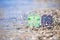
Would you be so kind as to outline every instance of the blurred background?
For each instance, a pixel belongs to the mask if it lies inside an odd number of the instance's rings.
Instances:
[[[40,40],[44,39],[43,40],[48,40],[48,39],[51,36],[50,34],[55,35],[49,39],[49,40],[60,40],[59,38],[60,38],[60,36],[57,35],[60,35],[60,31],[54,31],[57,28],[57,30],[59,29],[60,30],[60,26],[59,27],[58,26],[57,27],[55,27],[56,25],[54,26],[55,28],[54,28],[54,30],[48,30],[48,29],[46,30],[47,29],[42,27],[42,28],[39,28],[38,31],[36,31],[37,29],[36,30],[35,29],[34,30],[29,28],[27,29],[27,28],[23,28],[26,27],[28,25],[28,19],[27,20],[28,16],[31,13],[33,14],[34,12],[36,12],[36,10],[39,15],[42,15],[46,13],[48,14],[52,14],[53,15],[54,14],[54,15],[56,15],[56,13],[59,15],[59,17],[57,17],[59,20],[58,22],[60,22],[60,0],[0,0],[0,40],[39,40],[37,37],[39,37],[40,38]],[[44,33],[46,33],[46,35],[47,37],[46,38]],[[16,30],[16,29],[19,29],[19,30]],[[20,28],[22,29],[20,30]],[[26,39],[24,39],[25,37]],[[55,34],[55,33],[57,33]],[[48,36],[50,36],[48,37]],[[43,37],[41,38],[41,37]],[[51,9],[52,9],[52,10]],[[53,13],[53,14],[52,14]],[[56,17],[56,16],[55,16]],[[60,25],[60,24],[59,25]],[[58,27],[58,28],[57,27]],[[47,32],[47,33],[46,33]],[[22,34],[22,35],[21,35]],[[44,35],[44,36],[43,35]],[[36,38],[37,38],[37,39]],[[47,39],[46,39],[47,38]]]

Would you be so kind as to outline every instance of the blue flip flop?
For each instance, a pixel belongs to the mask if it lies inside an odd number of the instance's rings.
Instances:
[[[41,22],[42,26],[46,25],[47,19],[46,20],[47,16],[48,15],[43,15],[41,18]]]

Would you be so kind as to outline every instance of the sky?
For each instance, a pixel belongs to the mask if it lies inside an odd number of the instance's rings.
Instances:
[[[56,3],[49,3],[47,4],[40,1],[40,3],[36,4],[35,5],[34,0],[0,0],[0,8],[2,8],[6,11],[4,11],[4,15],[7,17],[17,16],[23,13],[27,13],[28,11],[33,9],[34,8],[42,8],[51,7],[55,7],[56,9],[57,5]],[[47,5],[48,5],[48,6],[47,7]]]
[[[21,12],[25,11],[29,10],[29,9],[34,7],[36,5],[34,5],[32,0],[0,0],[0,8],[4,8],[5,10],[5,15],[8,16],[13,16],[11,15],[15,16],[16,14],[16,16],[22,13],[20,12],[23,11]]]

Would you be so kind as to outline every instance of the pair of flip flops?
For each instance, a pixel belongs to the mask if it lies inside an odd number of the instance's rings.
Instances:
[[[30,14],[28,17],[28,26],[31,27],[35,27],[36,28],[40,26],[41,24],[41,19],[40,15],[36,14],[32,15],[34,14]]]
[[[28,17],[28,26],[32,27],[36,27],[36,28],[41,26],[42,24],[43,26],[46,25],[51,26],[53,22],[53,19],[51,15],[44,15],[41,17],[40,15],[36,14],[32,15],[34,14],[30,14]]]
[[[49,25],[47,26],[52,25],[53,21],[53,19],[51,15],[43,15],[41,21],[42,25]]]

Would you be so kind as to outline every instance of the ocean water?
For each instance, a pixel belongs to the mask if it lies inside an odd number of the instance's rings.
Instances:
[[[38,1],[40,2],[37,1],[38,3],[34,3],[37,2],[33,0],[0,0],[0,11],[1,9],[0,18],[0,29],[9,29],[7,30],[12,29],[16,27],[22,27],[22,25],[26,26],[27,24],[27,18],[29,14],[29,10],[30,11],[34,9],[36,9],[39,8],[37,9],[42,8],[59,8],[59,6],[58,2],[54,1],[56,2],[52,2],[49,0],[48,1],[47,3],[42,1],[43,0]],[[50,2],[49,3],[49,1],[50,1]]]

